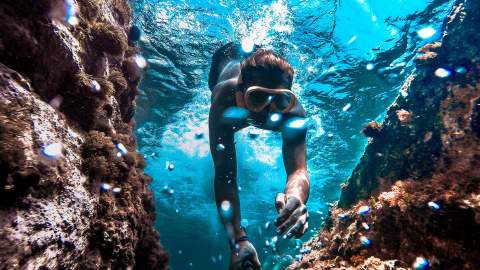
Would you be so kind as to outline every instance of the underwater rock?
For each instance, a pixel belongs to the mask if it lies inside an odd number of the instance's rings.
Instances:
[[[373,138],[377,137],[381,135],[381,126],[378,122],[374,121],[371,121],[366,125],[362,131],[365,136]]]
[[[168,256],[160,245],[158,233],[153,228],[155,217],[152,192],[147,187],[152,180],[143,173],[144,161],[136,151],[136,144],[132,129],[131,117],[134,111],[134,100],[138,92],[138,73],[133,82],[126,77],[132,73],[124,72],[125,63],[137,50],[128,46],[126,32],[131,26],[131,12],[126,0],[100,1],[83,0],[71,1],[3,1],[0,6],[0,120],[0,264],[2,269],[167,269]],[[59,12],[67,6],[67,14]]]
[[[381,127],[382,134],[369,142],[363,155],[342,191],[338,206],[333,206],[324,228],[306,244],[312,247],[312,253],[304,255],[301,261],[292,264],[289,269],[477,269],[480,264],[480,251],[477,247],[480,242],[480,180],[480,139],[479,135],[480,65],[480,34],[477,29],[480,25],[480,1],[458,0],[455,4],[441,32],[441,41],[424,46],[420,51],[425,53],[416,59],[417,66],[402,88],[402,93],[388,110]],[[368,215],[354,215],[361,207],[369,204],[371,210]],[[430,35],[427,30],[418,34]],[[463,69],[455,71],[460,65]]]

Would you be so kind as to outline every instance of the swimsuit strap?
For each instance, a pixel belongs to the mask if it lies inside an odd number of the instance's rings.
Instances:
[[[246,235],[244,236],[243,236],[239,238],[235,241],[235,244],[239,244],[237,243],[244,241],[248,241],[249,239],[247,235]]]
[[[233,240],[235,241],[229,241],[230,249],[233,251],[234,250],[236,245],[240,242],[245,241],[249,241],[249,239],[247,235],[246,235],[239,237],[240,238]],[[246,233],[245,227],[241,226],[239,227]]]

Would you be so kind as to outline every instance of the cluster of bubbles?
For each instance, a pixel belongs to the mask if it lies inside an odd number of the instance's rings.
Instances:
[[[163,192],[169,194],[169,195],[173,195],[175,192],[175,190],[171,188],[167,185],[163,186]]]
[[[429,261],[422,257],[417,257],[412,267],[416,270],[424,270],[429,268]],[[371,207],[364,205],[359,207],[357,214],[362,218],[366,216],[371,212]],[[362,246],[367,247],[371,246],[372,242],[366,236],[362,235],[359,239]],[[437,202],[431,201],[427,204],[430,209],[437,211],[441,209],[441,206]],[[362,228],[366,231],[370,231],[370,226],[365,222],[361,223]],[[344,220],[349,217],[347,213],[343,213],[339,215],[339,220]],[[296,259],[300,260],[304,257],[297,255]]]
[[[211,256],[211,261],[214,263],[218,262],[216,261],[221,262],[223,258],[222,254],[217,255],[219,256]]]
[[[116,153],[117,157],[120,157],[128,153],[128,151],[126,147],[121,143],[119,143],[115,145],[117,150],[118,150],[117,155]]]
[[[300,254],[295,255],[295,259],[297,262],[302,260],[304,256],[305,255],[311,253],[312,250],[311,247],[307,246],[299,250]]]
[[[165,164],[165,168],[169,171],[173,171],[175,167],[174,163],[170,161],[166,161]]]
[[[447,78],[448,78],[454,74],[454,73],[459,74],[463,74],[467,73],[467,69],[463,66],[459,66],[453,69],[449,67],[441,67],[436,69],[434,73],[435,76],[442,79]]]
[[[364,217],[368,215],[369,214],[371,210],[369,206],[365,205],[363,205],[358,209],[357,213],[360,217]],[[361,244],[365,247],[369,247],[371,244],[371,240],[369,239],[365,236],[361,236],[360,239]],[[371,228],[370,227],[366,222],[362,222],[362,224],[361,224],[364,230],[367,231]]]
[[[100,191],[105,193],[111,190],[114,195],[117,195],[121,193],[122,191],[123,190],[119,187],[114,187],[111,185],[107,183],[101,183],[100,186]]]

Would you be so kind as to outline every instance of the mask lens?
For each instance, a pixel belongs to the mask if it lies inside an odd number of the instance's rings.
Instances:
[[[288,93],[283,93],[275,95],[274,101],[277,108],[282,111],[283,110],[285,110],[289,106],[293,99],[292,94]]]
[[[271,98],[271,94],[265,92],[259,91],[255,91],[250,94],[249,97],[250,104],[255,107],[260,107],[265,104],[270,102]]]

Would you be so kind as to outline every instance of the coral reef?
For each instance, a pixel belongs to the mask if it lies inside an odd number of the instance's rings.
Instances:
[[[362,158],[343,189],[337,206],[332,207],[329,220],[324,228],[307,245],[313,249],[290,268],[295,269],[478,269],[480,262],[480,155],[480,104],[480,36],[477,30],[480,25],[480,1],[458,0],[455,5],[443,29],[441,41],[423,47],[416,61],[417,68],[407,80],[397,100],[388,110],[386,119],[382,125],[368,124],[366,135],[371,137]]]
[[[147,187],[151,179],[142,172],[146,161],[135,151],[136,145],[132,130],[134,123],[132,119],[142,69],[135,65],[136,48],[128,41],[127,34],[132,26],[130,8],[126,0],[101,1],[85,0],[5,0],[0,5],[0,120],[0,269],[167,269],[168,256],[160,245],[158,233],[153,229],[154,213],[153,194]]]

